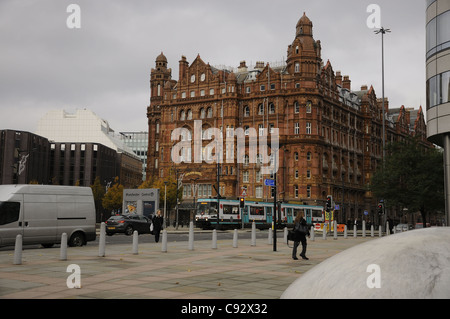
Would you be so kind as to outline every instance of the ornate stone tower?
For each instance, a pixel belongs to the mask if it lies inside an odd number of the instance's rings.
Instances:
[[[155,64],[155,68],[151,70],[150,91],[150,105],[147,109],[147,114],[149,129],[149,139],[147,159],[147,176],[150,177],[157,175],[159,166],[159,158],[161,130],[161,107],[164,97],[164,86],[171,81],[171,69],[167,68],[168,63],[166,58],[162,52],[156,59]]]
[[[315,41],[313,37],[313,25],[310,19],[304,13],[296,25],[296,36],[292,44],[288,47],[287,58],[287,69],[290,74],[297,76],[305,80],[315,80],[320,71],[322,62],[321,55],[321,48],[320,41]]]

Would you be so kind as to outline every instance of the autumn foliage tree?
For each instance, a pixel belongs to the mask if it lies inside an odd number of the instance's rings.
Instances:
[[[426,218],[428,213],[443,211],[445,206],[444,195],[444,189],[443,154],[439,149],[426,147],[419,142],[416,138],[409,138],[402,142],[393,143],[388,146],[384,167],[380,164],[371,181],[371,191],[380,199],[384,199],[385,207],[397,207],[401,209],[406,208],[409,213],[421,212],[424,227],[426,227]]]
[[[161,178],[152,176],[141,184],[138,189],[153,188],[160,189],[160,198],[159,200],[161,208],[164,204],[165,196],[165,181],[167,185],[167,199],[166,203],[168,212],[176,206],[177,187],[176,178],[171,174],[165,178]],[[178,199],[181,200],[182,198],[182,189],[178,189]]]
[[[106,210],[111,211],[117,211],[122,208],[123,197],[123,193],[124,187],[119,182],[119,181],[118,177],[116,177],[112,186],[108,188],[108,190],[103,198],[102,203],[102,205]]]

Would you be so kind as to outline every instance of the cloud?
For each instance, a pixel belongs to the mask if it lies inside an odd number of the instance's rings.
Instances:
[[[368,15],[366,9],[370,2],[353,0],[335,1],[330,0],[302,1],[285,0],[279,1],[229,1],[205,0],[183,1],[67,0],[3,0],[0,4],[0,70],[0,128],[12,128],[35,131],[39,120],[49,110],[63,108],[67,109],[88,108],[107,120],[115,131],[147,130],[146,108],[149,103],[149,89],[150,71],[161,50],[167,56],[173,77],[178,79],[178,62],[183,54],[192,62],[199,53],[204,61],[213,65],[228,65],[236,68],[243,59],[250,65],[257,61],[274,62],[285,59],[288,45],[294,40],[296,23],[305,11],[314,24],[314,38],[321,41],[324,64],[329,58],[335,71],[340,70],[352,79],[353,89],[358,89],[362,84],[374,85],[377,94],[381,97],[381,39],[365,26]],[[382,9],[382,23],[393,30],[386,38],[386,95],[390,98],[391,107],[403,105],[418,108],[420,103],[425,103],[425,2],[389,1],[377,1]],[[71,3],[78,3],[81,9],[81,30],[66,28],[67,6]]]

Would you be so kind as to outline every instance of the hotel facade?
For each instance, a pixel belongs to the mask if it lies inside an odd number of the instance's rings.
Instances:
[[[156,66],[151,70],[150,87],[150,104],[147,109],[149,136],[147,178],[154,177],[165,179],[172,173],[182,177],[183,199],[192,203],[194,198],[217,197],[217,189],[223,198],[237,199],[245,191],[248,200],[273,201],[270,187],[264,185],[264,180],[274,178],[273,174],[264,170],[269,164],[260,146],[255,154],[249,147],[255,139],[267,141],[269,160],[276,161],[277,199],[281,201],[325,206],[327,196],[332,194],[335,204],[339,206],[337,217],[339,222],[357,219],[373,220],[378,201],[368,189],[371,177],[382,161],[382,103],[372,86],[363,85],[357,90],[352,90],[351,79],[334,70],[330,61],[324,62],[321,57],[321,42],[313,38],[313,23],[304,13],[297,24],[293,41],[287,48],[287,60],[280,64],[259,62],[249,68],[244,60],[237,68],[217,68],[205,63],[199,55],[191,64],[183,55],[179,63],[178,80],[174,80],[166,57],[161,53],[156,59]],[[397,141],[409,135],[418,135],[426,141],[426,127],[422,109],[414,110],[403,106],[390,110],[386,98],[386,143]],[[222,162],[217,166],[215,150],[209,153],[208,148],[215,139],[214,129],[220,130],[223,140]],[[238,153],[238,144],[244,142],[244,152]],[[182,142],[189,146],[180,150],[176,147]],[[278,148],[270,148],[277,136]],[[174,155],[183,162],[174,161]]]

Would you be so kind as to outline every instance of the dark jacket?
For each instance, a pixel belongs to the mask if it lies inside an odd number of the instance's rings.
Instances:
[[[303,218],[301,218],[299,222],[294,224],[294,230],[296,234],[296,241],[301,241],[299,240],[303,239],[307,238],[305,237],[310,235],[309,227],[308,226],[305,219]],[[306,228],[306,232],[301,232],[300,229],[300,225],[303,226],[302,228]]]
[[[152,219],[153,227],[153,231],[156,232],[160,232],[162,230],[163,226],[163,217],[155,215]]]

